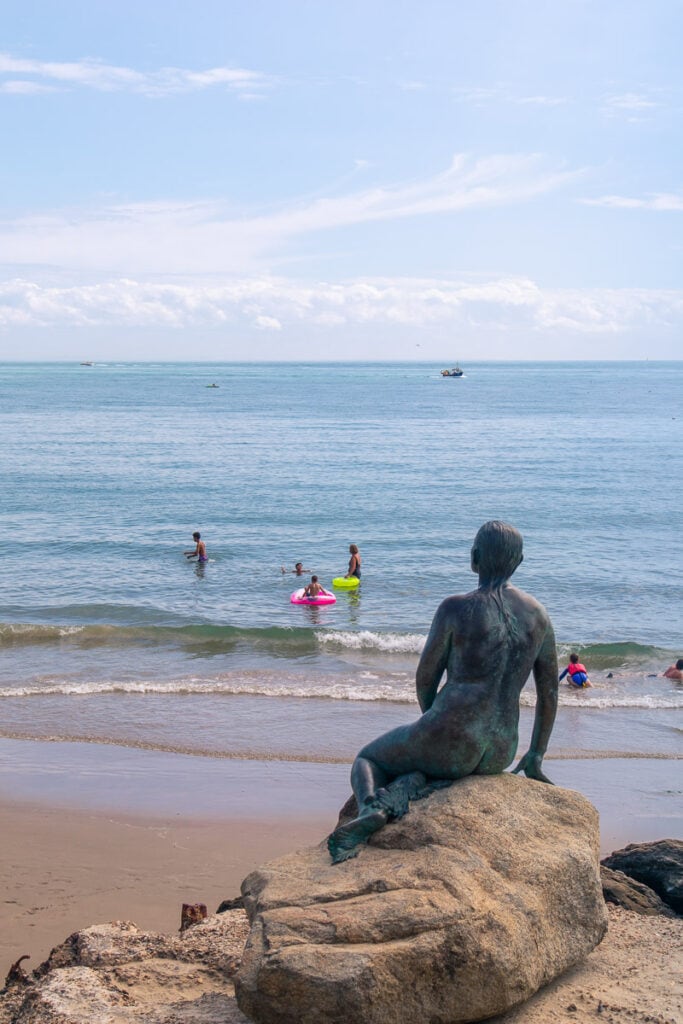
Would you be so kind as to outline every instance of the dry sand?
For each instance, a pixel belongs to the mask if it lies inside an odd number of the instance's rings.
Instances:
[[[179,928],[182,903],[205,903],[212,914],[222,900],[239,895],[241,881],[258,863],[319,841],[330,830],[322,820],[253,822],[236,820],[215,822],[143,819],[129,816],[0,803],[0,984],[11,963],[25,953],[32,958],[22,966],[29,970],[38,966],[53,948],[75,930],[116,919],[134,921],[141,929],[172,933]]]
[[[646,917],[609,905],[609,931],[602,943],[585,961],[558,979],[515,1010],[491,1020],[490,1024],[594,1024],[681,1024],[683,1020],[683,920],[652,916]]]

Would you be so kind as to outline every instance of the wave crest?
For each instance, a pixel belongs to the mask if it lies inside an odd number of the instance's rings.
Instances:
[[[362,631],[321,631],[316,633],[316,637],[321,644],[356,650],[374,650],[387,653],[400,653],[421,654],[427,637],[421,634],[405,633],[381,633],[364,630]]]

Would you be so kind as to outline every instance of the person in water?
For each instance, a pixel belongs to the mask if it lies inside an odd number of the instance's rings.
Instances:
[[[568,685],[578,688],[592,687],[592,683],[588,677],[585,667],[580,661],[577,653],[571,653],[568,665],[559,676],[559,681],[562,681],[568,674]]]
[[[310,582],[306,587],[303,594],[304,598],[314,598],[320,595],[324,595],[327,593],[319,583],[317,575],[313,575]]]
[[[520,691],[533,670],[537,696],[534,725],[530,746],[513,771],[550,784],[541,767],[556,714],[558,695],[558,671],[554,632],[547,612],[538,601],[508,583],[523,558],[523,537],[514,527],[496,520],[484,524],[476,535],[471,552],[471,568],[480,578],[476,591],[447,598],[437,610],[416,672],[416,693],[423,715],[415,722],[395,728],[366,745],[355,759],[351,773],[351,783],[358,807],[358,817],[337,827],[326,840],[334,864],[354,856],[371,835],[391,820],[407,813],[409,800],[424,796],[439,784],[474,774],[498,774],[510,765],[517,751]],[[438,688],[445,671],[446,682]]]
[[[680,682],[683,682],[683,658],[679,659],[673,664],[667,668],[663,674],[663,676],[672,680]]]
[[[195,531],[192,535],[196,545],[195,549],[190,551],[185,551],[184,553],[188,559],[197,557],[199,563],[204,563],[208,561],[205,542],[201,538],[201,534]]]
[[[351,544],[349,548],[350,557],[348,571],[345,578],[355,577],[359,579],[361,578],[361,557],[357,545]]]
[[[302,562],[296,562],[293,570],[289,570],[285,568],[285,565],[281,566],[281,572],[284,574],[291,572],[298,576],[300,576],[311,571],[310,569],[305,569]]]

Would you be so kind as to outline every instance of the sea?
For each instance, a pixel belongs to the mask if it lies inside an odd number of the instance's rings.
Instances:
[[[335,766],[345,774],[358,747],[376,735],[417,715],[414,673],[435,609],[446,596],[476,588],[468,559],[475,532],[489,518],[514,524],[524,536],[525,558],[512,581],[544,603],[554,623],[561,668],[575,650],[595,685],[588,691],[561,690],[559,711],[546,762],[589,789],[599,760],[601,784],[623,800],[640,786],[642,812],[653,806],[680,829],[683,687],[661,675],[683,652],[683,362],[467,362],[462,378],[444,378],[434,363],[0,363],[0,523],[0,782],[11,788],[16,765],[43,765],[84,743],[105,748],[228,761]],[[352,542],[362,554],[362,579],[357,591],[336,591],[337,603],[324,607],[295,606],[289,596],[303,582],[290,572],[298,560],[326,586],[346,571]],[[535,691],[530,679],[522,694],[521,745],[533,723]],[[186,559],[196,529],[207,543],[208,563]]]

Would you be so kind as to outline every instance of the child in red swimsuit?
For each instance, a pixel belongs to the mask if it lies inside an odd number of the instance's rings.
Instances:
[[[579,662],[578,654],[572,653],[567,666],[559,676],[559,681],[569,674],[569,685],[573,685],[577,688],[592,687],[592,684],[589,679],[584,665]]]

